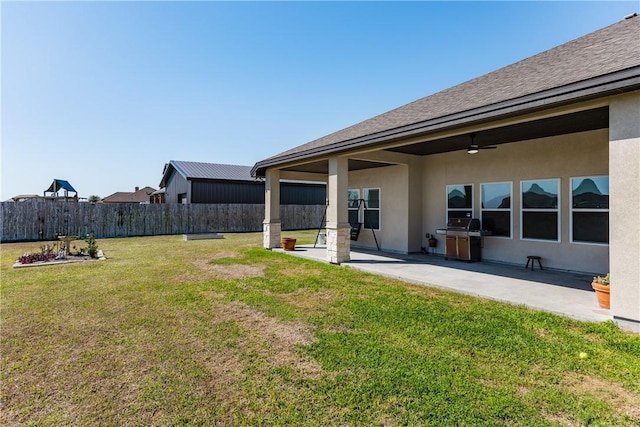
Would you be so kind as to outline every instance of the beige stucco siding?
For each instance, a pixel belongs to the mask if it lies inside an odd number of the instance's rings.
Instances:
[[[603,273],[609,271],[609,247],[605,245],[570,243],[570,217],[571,177],[608,175],[608,129],[501,145],[493,150],[483,150],[472,156],[463,151],[427,156],[423,159],[423,233],[434,233],[437,228],[443,228],[446,223],[446,185],[472,184],[474,217],[481,218],[480,183],[511,182],[513,198],[512,238],[488,237],[484,239],[483,259],[524,265],[527,255],[541,255],[545,267]],[[520,239],[520,181],[525,180],[560,178],[560,215],[561,219],[560,242],[533,241]],[[444,253],[443,236],[439,236],[438,252]]]
[[[617,98],[610,106],[610,135],[611,175],[610,179],[611,195],[611,276],[612,280],[611,293],[611,309],[614,316],[621,319],[629,319],[640,323],[640,249],[640,230],[638,226],[640,219],[640,91]]]
[[[349,172],[349,189],[359,189],[361,197],[364,197],[364,188],[380,188],[381,199],[380,222],[380,230],[375,230],[376,237],[382,249],[388,251],[407,252],[409,228],[408,221],[409,215],[408,210],[409,180],[408,165],[395,165],[385,167]],[[371,230],[362,228],[358,241],[351,241],[351,247],[362,247],[375,248],[375,242]]]

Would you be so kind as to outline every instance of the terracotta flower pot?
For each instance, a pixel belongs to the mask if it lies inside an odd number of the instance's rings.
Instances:
[[[592,288],[595,290],[599,305],[601,308],[610,309],[610,286],[604,285],[599,284],[595,282],[592,282]]]
[[[283,250],[287,251],[291,251],[295,250],[296,239],[294,238],[290,238],[284,237],[282,238],[281,239],[281,244],[283,248]]]

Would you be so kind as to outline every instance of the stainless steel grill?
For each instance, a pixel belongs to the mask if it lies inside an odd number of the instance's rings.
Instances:
[[[476,218],[451,218],[447,223],[445,243],[445,259],[452,258],[470,261],[481,261],[481,238],[482,234],[480,228],[480,221]]]

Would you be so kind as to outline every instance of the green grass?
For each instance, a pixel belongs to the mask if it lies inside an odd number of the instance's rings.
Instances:
[[[542,312],[416,285],[261,249],[261,234],[227,234],[223,240],[184,241],[178,236],[97,240],[109,260],[13,270],[12,262],[25,252],[39,249],[36,243],[2,244],[1,355],[2,359],[0,424],[44,426],[145,425],[511,425],[534,426],[555,425],[640,426],[640,336],[619,330],[613,323],[584,323]],[[315,231],[285,233],[303,243],[313,242]]]

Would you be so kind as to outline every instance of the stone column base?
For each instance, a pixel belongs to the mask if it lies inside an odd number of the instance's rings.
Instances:
[[[281,221],[264,221],[263,224],[263,247],[266,249],[270,249],[274,248],[279,247],[281,238]]]
[[[336,228],[326,228],[327,259],[330,263],[337,264],[350,261],[350,226],[341,224]]]

